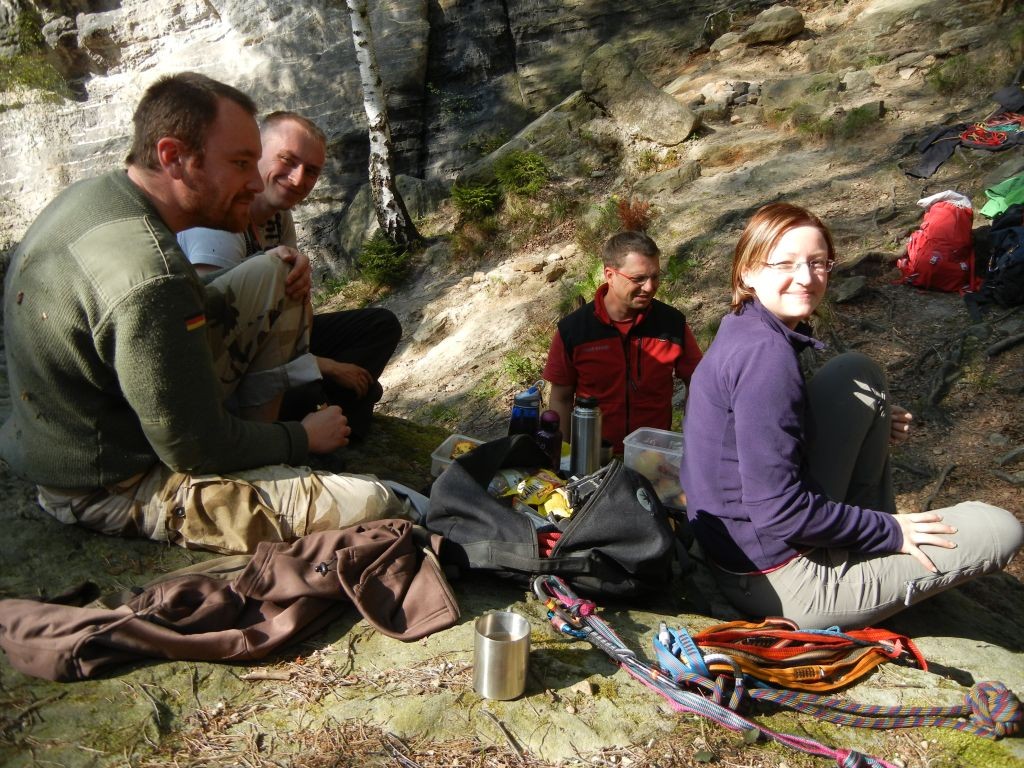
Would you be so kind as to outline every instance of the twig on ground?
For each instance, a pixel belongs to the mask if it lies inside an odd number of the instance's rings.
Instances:
[[[886,332],[886,328],[880,324],[874,322],[866,318],[859,318],[854,321],[859,327],[865,330],[881,334]]]
[[[409,758],[406,754],[409,750],[407,746],[396,736],[393,733],[387,732],[380,737],[381,744],[403,768],[423,768],[420,764]]]
[[[294,673],[286,671],[278,671],[259,670],[243,674],[238,676],[241,681],[289,681],[294,677]]]
[[[33,713],[40,708],[60,699],[67,695],[63,692],[30,703],[9,717],[5,717],[0,724],[0,734],[6,733],[9,728],[13,728],[23,721],[26,717]]]
[[[862,261],[870,261],[884,263],[895,261],[898,256],[892,252],[879,250],[869,250],[860,254],[859,258]]]
[[[952,463],[945,466],[941,472],[935,487],[929,495],[925,499],[922,506],[922,511],[928,511],[931,507],[934,500],[937,496],[949,474],[957,465]]]
[[[1009,452],[1005,454],[996,461],[999,466],[1003,466],[1024,455],[1024,444],[1013,449]]]
[[[927,402],[931,405],[936,405],[945,397],[951,386],[960,376],[960,363],[962,358],[965,336],[961,335],[952,343],[949,357],[944,360],[934,380]]]
[[[989,357],[994,357],[1019,344],[1024,342],[1024,333],[1005,338],[993,344],[986,349],[986,355]]]
[[[893,461],[892,464],[893,467],[914,475],[921,477],[931,477],[931,471],[903,461]]]
[[[524,754],[522,748],[511,732],[508,729],[493,713],[486,709],[480,710],[493,721],[499,729],[511,749],[521,761]]]
[[[1016,476],[1000,470],[994,470],[993,473],[994,474],[1001,479],[1015,486],[1019,486],[1024,485],[1024,477]]]

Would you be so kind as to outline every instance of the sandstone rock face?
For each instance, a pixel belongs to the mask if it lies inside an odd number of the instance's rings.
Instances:
[[[543,155],[556,173],[572,174],[583,164],[600,165],[602,157],[599,148],[583,143],[572,144],[574,128],[585,124],[589,125],[599,117],[599,109],[580,91],[576,91],[514,136],[504,145],[487,156],[467,166],[458,177],[458,183],[485,183],[494,180],[494,164],[508,153],[516,151],[530,151]]]
[[[24,0],[0,0],[0,57],[8,57],[18,53],[20,40],[18,25],[18,18],[26,5]]]
[[[14,44],[13,24],[24,9],[38,15],[43,24],[49,59],[72,83],[81,101],[60,101],[23,89],[0,94],[0,250],[11,246],[49,199],[68,183],[121,165],[128,142],[131,114],[142,91],[160,75],[192,68],[250,92],[262,111],[286,108],[306,113],[324,129],[329,139],[328,167],[308,203],[295,213],[302,233],[307,220],[315,218],[318,231],[322,217],[338,216],[366,179],[368,141],[347,12],[341,3],[318,0],[181,0],[169,6],[138,0],[115,3],[98,0],[0,0],[0,56]],[[380,0],[370,3],[372,25],[388,97],[397,174],[449,180],[481,156],[473,142],[512,134],[577,90],[584,58],[612,38],[645,64],[661,60],[682,41],[695,41],[708,2],[650,4],[629,0],[614,6],[552,0],[437,0]]]
[[[637,191],[653,198],[663,194],[678,194],[691,182],[700,177],[701,170],[699,162],[691,160],[677,167],[648,176],[636,185]]]
[[[748,44],[779,42],[794,36],[803,31],[805,24],[803,15],[796,9],[789,6],[774,6],[759,14],[752,25],[740,35],[740,42]]]
[[[780,109],[790,107],[798,103],[805,103],[821,106],[829,103],[834,99],[839,87],[840,80],[838,76],[827,73],[821,73],[810,75],[800,75],[787,79],[765,82],[761,87],[760,104],[767,108]]]
[[[637,138],[645,139],[666,146],[675,146],[685,140],[698,125],[698,118],[694,113],[653,84],[636,66],[634,61],[615,44],[606,44],[597,50],[585,63],[581,81],[584,92],[612,115],[615,120]]]
[[[376,219],[370,195],[369,183],[361,186],[358,192],[340,217],[337,229],[337,246],[341,262],[350,262],[355,258],[362,243],[379,228]],[[414,219],[421,218],[435,211],[440,203],[448,194],[447,185],[438,180],[425,180],[399,174],[396,179],[397,186],[410,216]]]

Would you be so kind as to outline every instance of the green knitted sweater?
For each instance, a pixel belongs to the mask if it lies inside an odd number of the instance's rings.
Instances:
[[[222,473],[276,463],[303,463],[309,448],[303,426],[297,422],[267,424],[242,420],[225,411],[202,321],[206,308],[207,292],[153,206],[122,170],[74,184],[51,202],[29,229],[9,264],[4,293],[4,332],[13,412],[0,430],[0,454],[14,472],[40,485],[69,489],[92,488],[120,481],[161,462],[175,470],[199,473]]]

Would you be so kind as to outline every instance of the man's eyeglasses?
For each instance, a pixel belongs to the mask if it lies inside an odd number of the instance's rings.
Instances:
[[[658,284],[661,278],[661,274],[657,273],[649,275],[630,275],[611,267],[606,267],[612,272],[626,279],[638,287],[642,287],[649,282],[653,284]]]
[[[820,259],[816,259],[806,262],[802,262],[784,261],[771,263],[765,262],[764,266],[771,268],[783,273],[791,274],[806,266],[813,274],[824,274],[830,272],[833,268],[835,264],[835,260]]]

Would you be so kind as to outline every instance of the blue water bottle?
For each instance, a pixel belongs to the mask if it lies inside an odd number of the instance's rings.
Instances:
[[[540,381],[526,390],[515,395],[510,418],[508,435],[525,434],[534,436],[538,430],[539,422],[540,392]]]

